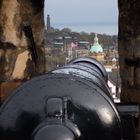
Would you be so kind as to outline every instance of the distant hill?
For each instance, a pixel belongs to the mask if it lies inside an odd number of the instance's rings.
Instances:
[[[47,31],[46,29],[45,32],[45,43],[47,47],[55,38],[67,36],[69,36],[73,38],[76,38],[78,42],[79,41],[87,41],[91,43],[95,42],[94,41],[95,32],[94,34],[94,32],[90,33],[91,34],[84,32],[74,32],[70,30],[72,29],[67,28],[61,29],[63,30],[55,29],[52,28],[52,30],[48,32]],[[104,48],[112,46],[116,46],[117,42],[117,35],[114,35],[110,36],[112,35],[102,34],[98,34],[99,42],[103,47]]]

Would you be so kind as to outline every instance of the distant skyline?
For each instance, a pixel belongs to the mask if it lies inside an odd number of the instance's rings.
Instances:
[[[92,31],[93,33],[95,28],[97,33],[98,31],[96,27],[96,26],[100,26],[99,34],[100,33],[113,34],[117,34],[118,30],[118,11],[117,0],[104,0],[106,1],[100,0],[55,0],[46,0],[45,5],[45,22],[46,24],[46,20],[47,14],[50,14],[51,18],[51,25],[55,28],[63,28],[67,27],[72,29],[73,30],[85,31],[90,32],[90,28],[91,29],[91,33]],[[104,31],[101,30],[102,26],[104,26]],[[108,27],[105,32],[105,26]],[[89,26],[91,27],[89,28],[85,26]],[[109,26],[111,27],[109,32]],[[91,26],[92,23],[92,27]],[[77,25],[77,29],[76,27]]]

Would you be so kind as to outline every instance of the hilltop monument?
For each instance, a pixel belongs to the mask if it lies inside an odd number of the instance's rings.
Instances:
[[[47,18],[47,31],[49,32],[51,29],[50,16],[48,13]]]

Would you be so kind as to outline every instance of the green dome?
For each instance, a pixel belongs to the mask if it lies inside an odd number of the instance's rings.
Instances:
[[[91,53],[98,53],[103,52],[103,50],[102,46],[98,43],[98,39],[97,34],[95,34],[94,43],[91,47],[90,50]]]
[[[101,45],[97,44],[93,44],[95,45],[91,46],[90,52],[93,53],[98,53],[103,52],[103,47],[102,49]]]

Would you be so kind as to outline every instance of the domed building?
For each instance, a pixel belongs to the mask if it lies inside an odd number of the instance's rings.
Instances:
[[[90,54],[89,55],[99,61],[102,62],[104,61],[104,54],[102,46],[99,44],[97,34],[95,34],[94,42],[89,51],[90,51]]]

